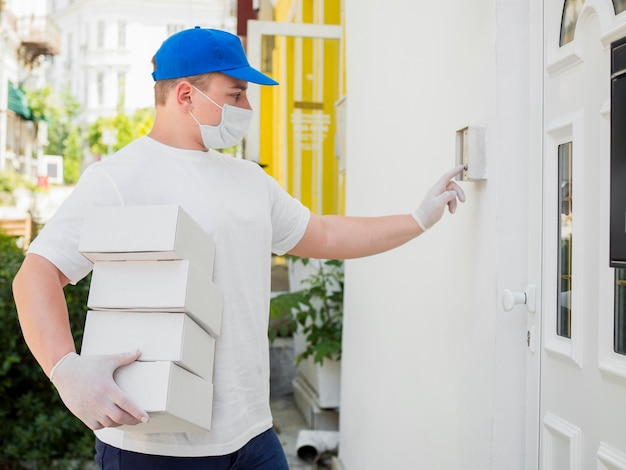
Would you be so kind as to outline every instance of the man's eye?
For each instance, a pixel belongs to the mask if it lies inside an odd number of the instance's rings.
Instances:
[[[241,93],[238,93],[234,95],[233,96],[236,102],[237,101],[238,101],[241,96]]]

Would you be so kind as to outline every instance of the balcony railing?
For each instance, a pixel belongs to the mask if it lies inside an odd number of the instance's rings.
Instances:
[[[50,18],[43,16],[31,16],[17,19],[17,33],[21,42],[20,51],[20,55],[22,59],[27,65],[32,66],[43,56],[49,56],[58,54],[60,49],[60,30]]]

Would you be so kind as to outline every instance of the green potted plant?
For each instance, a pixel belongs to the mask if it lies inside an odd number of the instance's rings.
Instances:
[[[271,299],[270,306],[271,325],[269,335],[271,341],[278,336],[285,336],[292,333],[294,337],[294,346],[299,374],[303,375],[319,396],[319,405],[323,408],[339,407],[340,364],[342,349],[343,308],[344,279],[343,274],[343,260],[324,260],[290,257],[290,266],[305,272],[300,281],[292,282],[291,291],[277,295]]]
[[[307,258],[299,258],[291,257],[292,262],[300,262],[304,267],[311,266],[310,275],[301,281],[303,287],[297,290],[279,294],[272,298],[270,304],[270,315],[273,325],[269,333],[271,342],[278,336],[286,336],[291,332],[298,331],[304,336],[305,344],[304,350],[300,352],[296,358],[296,364],[312,356],[314,363],[321,363],[326,359],[340,360],[341,356],[341,348],[343,317],[343,262],[339,260],[311,260]],[[312,266],[315,261],[316,265]]]

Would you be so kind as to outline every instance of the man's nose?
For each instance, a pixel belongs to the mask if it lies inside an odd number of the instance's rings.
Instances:
[[[247,95],[243,97],[243,102],[241,107],[247,109],[252,110],[252,108],[247,96]]]

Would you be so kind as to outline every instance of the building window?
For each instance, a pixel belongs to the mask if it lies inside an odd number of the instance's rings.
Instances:
[[[125,91],[126,73],[122,71],[118,72],[117,76],[118,88],[118,105],[123,109],[125,105]]]
[[[275,36],[271,35],[263,35],[261,41],[262,41],[261,58],[261,69],[264,73],[272,75],[273,71],[273,62],[272,57],[275,45]]]
[[[559,145],[558,150],[559,206],[558,223],[559,248],[558,253],[557,320],[556,330],[558,336],[571,338],[571,328],[572,266],[572,142],[563,144]]]
[[[229,11],[229,15],[235,17],[237,16],[238,8],[238,4],[237,0],[230,0],[228,8]],[[252,6],[257,12],[259,8],[258,3],[260,2],[252,0]]]
[[[126,21],[122,20],[118,21],[118,46],[121,50],[122,49],[126,48]]]
[[[97,105],[101,107],[104,103],[104,72],[98,72],[97,75]]]
[[[562,46],[573,41],[576,24],[584,3],[584,0],[565,0],[562,14],[560,38],[559,45]]]
[[[97,26],[97,48],[104,48],[105,44],[105,22],[101,20],[102,21],[98,21]]]
[[[167,33],[168,37],[184,29],[184,25],[178,24],[168,24],[167,27]]]
[[[72,67],[72,63],[73,55],[72,49],[74,46],[74,34],[71,32],[67,34],[66,38],[67,49],[68,53],[66,56],[66,60],[65,64],[64,64],[67,71],[71,71]]]

